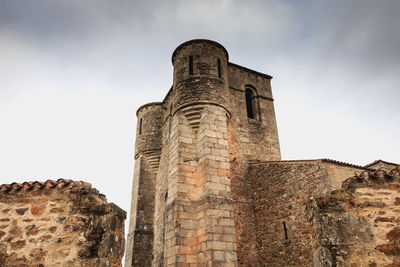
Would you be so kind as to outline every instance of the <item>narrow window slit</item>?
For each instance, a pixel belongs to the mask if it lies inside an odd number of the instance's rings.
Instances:
[[[193,56],[189,56],[189,75],[193,75]]]
[[[247,112],[247,117],[251,119],[254,119],[253,99],[253,94],[252,90],[248,89],[246,89],[245,92],[245,96]]]
[[[283,222],[284,234],[285,240],[288,240],[288,233],[287,229],[286,222]]]
[[[218,76],[220,79],[222,75],[221,70],[221,61],[218,57],[217,64],[218,72]]]
[[[139,129],[139,135],[141,135],[142,131],[142,118],[140,118]]]

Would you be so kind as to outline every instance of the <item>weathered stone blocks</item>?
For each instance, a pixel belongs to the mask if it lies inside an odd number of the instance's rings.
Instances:
[[[125,212],[112,203],[107,203],[105,197],[86,183],[77,182],[61,179],[57,182],[51,181],[19,184],[1,185],[0,198],[0,266],[8,267],[23,266],[120,266],[125,247],[124,228]]]

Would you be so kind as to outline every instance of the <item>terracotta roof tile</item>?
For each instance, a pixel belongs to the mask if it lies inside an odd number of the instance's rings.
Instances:
[[[325,162],[340,165],[358,168],[362,169],[369,170],[367,167],[349,163],[344,162],[330,159],[324,158],[320,159],[313,159],[305,160],[307,159],[297,160],[290,160],[270,161],[252,161],[248,162],[251,164],[266,163],[298,163],[317,162]]]
[[[0,185],[0,192],[7,192],[11,190],[19,190],[23,189],[30,190],[30,189],[47,187],[50,188],[57,187],[61,188],[66,187],[82,187],[91,188],[92,185],[90,183],[82,181],[76,181],[68,179],[65,179],[61,178],[56,181],[54,180],[47,180],[44,182],[36,181],[32,181],[20,183],[14,182],[10,184],[4,184]]]
[[[324,162],[332,163],[346,166],[360,168],[364,169],[367,167],[358,165],[345,162],[335,160],[331,159],[323,158],[324,159],[320,159]]]
[[[398,166],[400,165],[398,164],[386,161],[384,161],[380,159],[379,160],[375,160],[375,161],[368,164],[363,167],[367,167],[367,168],[371,166],[381,162],[382,163],[393,165]]]

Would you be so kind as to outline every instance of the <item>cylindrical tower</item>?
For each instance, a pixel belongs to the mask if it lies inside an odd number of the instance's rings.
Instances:
[[[139,156],[139,154],[151,151],[161,150],[162,146],[162,126],[163,112],[162,103],[158,102],[152,102],[154,103],[149,103],[142,106],[136,111],[137,119],[136,141],[135,146],[135,158]]]
[[[154,234],[153,229],[155,197],[155,180],[159,165],[162,146],[162,124],[163,112],[162,103],[150,103],[140,107],[137,111],[137,126],[135,150],[135,166],[133,183],[132,188],[132,194],[130,220],[125,261],[125,266],[129,267],[134,266],[151,266],[151,261],[153,245],[153,238]]]
[[[172,61],[174,68],[174,73],[173,86],[175,93],[173,112],[185,106],[200,102],[211,103],[222,106],[228,111],[229,109],[229,96],[228,73],[228,52],[222,45],[213,41],[202,39],[195,39],[184,43],[177,47],[173,53],[172,57]]]
[[[230,191],[229,171],[228,128],[230,113],[230,95],[228,81],[228,53],[222,45],[210,40],[192,40],[182,44],[173,52],[172,59],[174,70],[174,82],[171,94],[172,101],[168,105],[171,109],[169,138],[167,188],[164,199],[165,207],[163,246],[164,256],[159,260],[155,259],[153,266],[237,266],[236,245],[233,212],[233,202]]]

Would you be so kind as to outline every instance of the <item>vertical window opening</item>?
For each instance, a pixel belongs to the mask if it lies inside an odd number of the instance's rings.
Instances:
[[[173,105],[171,102],[169,110],[168,126],[168,139],[170,138],[172,125],[172,111]]]
[[[247,111],[247,117],[253,119],[254,119],[253,99],[253,94],[252,90],[248,89],[246,89],[245,92],[246,105]]]
[[[222,75],[221,70],[221,61],[218,57],[217,64],[218,72],[218,76],[220,79]]]
[[[286,222],[283,222],[284,234],[285,240],[288,240],[288,233],[287,229]]]
[[[193,75],[193,56],[189,56],[189,75]]]
[[[143,134],[142,133],[142,118],[140,118],[139,129],[139,135]]]

